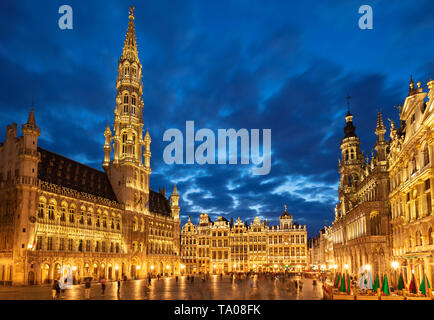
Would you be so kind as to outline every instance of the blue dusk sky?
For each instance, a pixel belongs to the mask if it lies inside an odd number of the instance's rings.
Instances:
[[[276,223],[285,203],[296,221],[307,226],[310,237],[334,219],[332,211],[337,201],[339,144],[344,134],[346,98],[350,94],[356,129],[366,155],[370,155],[375,141],[376,112],[380,107],[386,119],[398,120],[395,105],[402,104],[407,94],[410,75],[424,86],[434,74],[434,32],[434,1],[345,1],[335,0],[313,1],[175,1],[21,1],[2,0],[0,5],[0,142],[5,140],[6,124],[26,122],[34,93],[36,122],[41,129],[40,146],[99,169],[103,160],[104,127],[112,123],[116,92],[115,85],[117,62],[122,50],[128,22],[128,7],[135,5],[136,34],[143,71],[144,129],[149,128],[152,139],[151,186],[155,191],[164,186],[170,194],[176,181],[181,197],[181,215],[184,223],[189,214],[196,223],[201,212],[209,213],[214,220],[219,215],[251,221],[256,215]],[[272,165],[270,175],[251,175],[252,165],[166,165],[163,159],[165,129],[177,128],[184,132],[186,120],[194,120],[196,129],[208,128],[214,131],[227,128],[271,129]],[[373,30],[361,30],[358,25],[359,5],[370,4],[373,10]],[[73,9],[73,30],[59,30],[59,6],[69,4]]]

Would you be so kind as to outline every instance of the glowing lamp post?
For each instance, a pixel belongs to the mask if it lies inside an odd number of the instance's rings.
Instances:
[[[394,277],[395,287],[397,287],[397,282],[396,271],[399,266],[399,263],[397,261],[393,261],[391,264],[391,265],[394,270]]]

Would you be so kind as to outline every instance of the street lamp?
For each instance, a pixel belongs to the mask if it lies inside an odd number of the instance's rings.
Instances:
[[[394,270],[394,275],[395,289],[397,286],[397,282],[396,271],[399,266],[399,263],[397,261],[393,261],[391,264],[391,265]]]

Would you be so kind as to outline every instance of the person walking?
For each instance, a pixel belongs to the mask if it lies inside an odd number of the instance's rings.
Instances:
[[[106,286],[106,280],[104,277],[101,281],[101,286],[102,294],[104,297]]]
[[[118,278],[117,283],[117,294],[119,298],[120,296],[121,282]]]
[[[54,280],[52,288],[52,298],[53,300],[56,299],[57,295],[58,287],[59,289],[58,281],[56,280]]]
[[[151,285],[151,275],[148,275],[148,285]]]
[[[90,279],[86,279],[85,284],[85,295],[86,299],[90,299],[90,295],[91,285]]]

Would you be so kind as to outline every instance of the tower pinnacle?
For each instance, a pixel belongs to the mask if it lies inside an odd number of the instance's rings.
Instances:
[[[134,16],[134,9],[135,9],[132,5],[129,10],[129,21],[125,40],[121,59],[127,59],[131,61],[132,62],[134,61],[138,63],[140,62],[138,56],[137,44],[136,39],[135,33]]]

